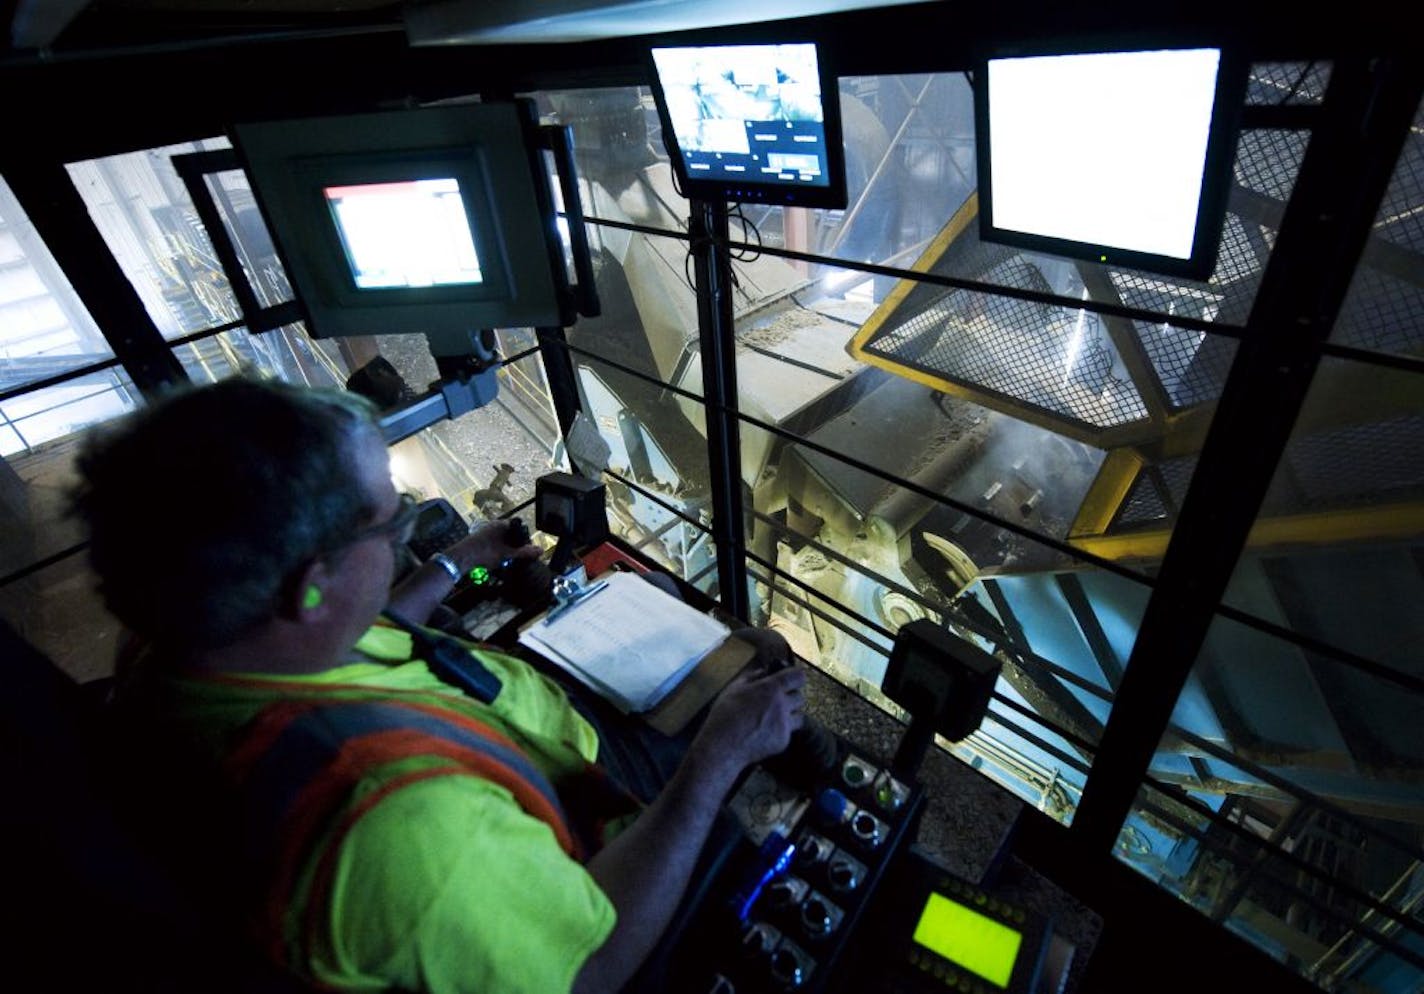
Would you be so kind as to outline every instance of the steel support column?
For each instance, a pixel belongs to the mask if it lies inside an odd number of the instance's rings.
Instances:
[[[575,369],[569,351],[566,334],[563,328],[555,326],[535,329],[546,378],[561,433],[566,443],[575,419],[581,409]]]

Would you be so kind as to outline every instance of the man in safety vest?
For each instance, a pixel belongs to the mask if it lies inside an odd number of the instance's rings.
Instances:
[[[413,504],[393,487],[387,451],[368,406],[356,397],[239,378],[174,394],[101,433],[82,455],[75,508],[89,525],[91,558],[108,605],[146,646],[119,686],[119,712],[161,744],[166,764],[194,778],[190,798],[213,832],[194,845],[223,870],[264,952],[306,984],[331,989],[515,992],[616,991],[628,982],[654,947],[677,908],[724,798],[744,767],[783,750],[802,719],[804,673],[794,667],[739,677],[715,701],[662,791],[615,835],[604,825],[630,809],[599,768],[599,736],[559,687],[522,660],[464,642],[462,656],[493,691],[471,697],[431,670],[429,642],[381,621],[384,608],[418,622],[430,617],[455,582],[440,563],[425,563],[392,589],[398,545],[410,536]],[[505,558],[505,526],[492,522],[445,551],[461,572]]]

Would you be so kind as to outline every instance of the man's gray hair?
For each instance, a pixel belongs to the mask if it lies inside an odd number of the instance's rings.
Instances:
[[[362,429],[375,430],[374,410],[361,396],[342,391],[323,391],[240,377],[208,386],[180,389],[90,437],[77,461],[82,481],[74,494],[73,510],[89,525],[91,559],[109,608],[136,633],[172,648],[211,648],[231,643],[275,614],[305,563],[341,547],[344,538],[376,514],[357,476],[354,443]]]

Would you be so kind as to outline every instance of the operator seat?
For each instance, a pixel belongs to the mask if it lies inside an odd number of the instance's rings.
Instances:
[[[125,811],[104,740],[101,689],[78,684],[0,619],[0,659],[5,667],[6,689],[0,697],[0,772],[7,786],[7,802],[0,806],[0,837],[6,844],[9,917],[7,972],[19,971],[10,989],[32,991],[143,991],[164,994],[199,990],[235,994],[294,994],[303,989],[241,952],[234,937],[216,928],[191,886],[185,886]]]

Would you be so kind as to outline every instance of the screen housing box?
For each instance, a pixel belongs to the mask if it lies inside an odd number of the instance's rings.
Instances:
[[[234,127],[235,143],[281,257],[308,315],[313,338],[402,332],[462,336],[481,328],[561,326],[573,323],[574,313],[544,160],[537,146],[537,118],[531,101],[460,105],[299,120],[240,124]],[[483,277],[479,283],[358,289],[325,192],[326,188],[438,178],[457,179]]]
[[[845,155],[840,108],[838,79],[828,62],[826,47],[805,39],[704,42],[681,39],[652,42],[647,49],[646,65],[672,169],[683,194],[691,199],[715,202],[748,203],[815,208],[841,209],[847,206]],[[701,179],[692,174],[674,132],[667,99],[653,54],[654,49],[680,48],[693,49],[728,49],[754,46],[770,48],[807,43],[815,48],[820,89],[827,184],[823,186],[787,184],[773,181],[739,182],[722,179]]]
[[[1014,49],[986,53],[975,59],[973,95],[974,104],[980,239],[1021,249],[1089,260],[1096,263],[1203,281],[1213,274],[1233,178],[1232,171],[1250,65],[1228,47],[1209,44],[1187,46],[1162,44],[1125,47],[1107,46],[1090,50]],[[1186,47],[1220,49],[1220,58],[1204,161],[1191,255],[1184,258],[1048,236],[996,226],[992,177],[992,134],[989,116],[989,63],[994,60],[1052,56],[1109,54],[1114,52],[1165,51]]]
[[[1002,664],[987,652],[928,619],[921,618],[907,623],[898,631],[881,685],[887,696],[910,712],[914,724],[927,723],[939,734],[951,741],[959,741],[978,728],[987,710]]]

